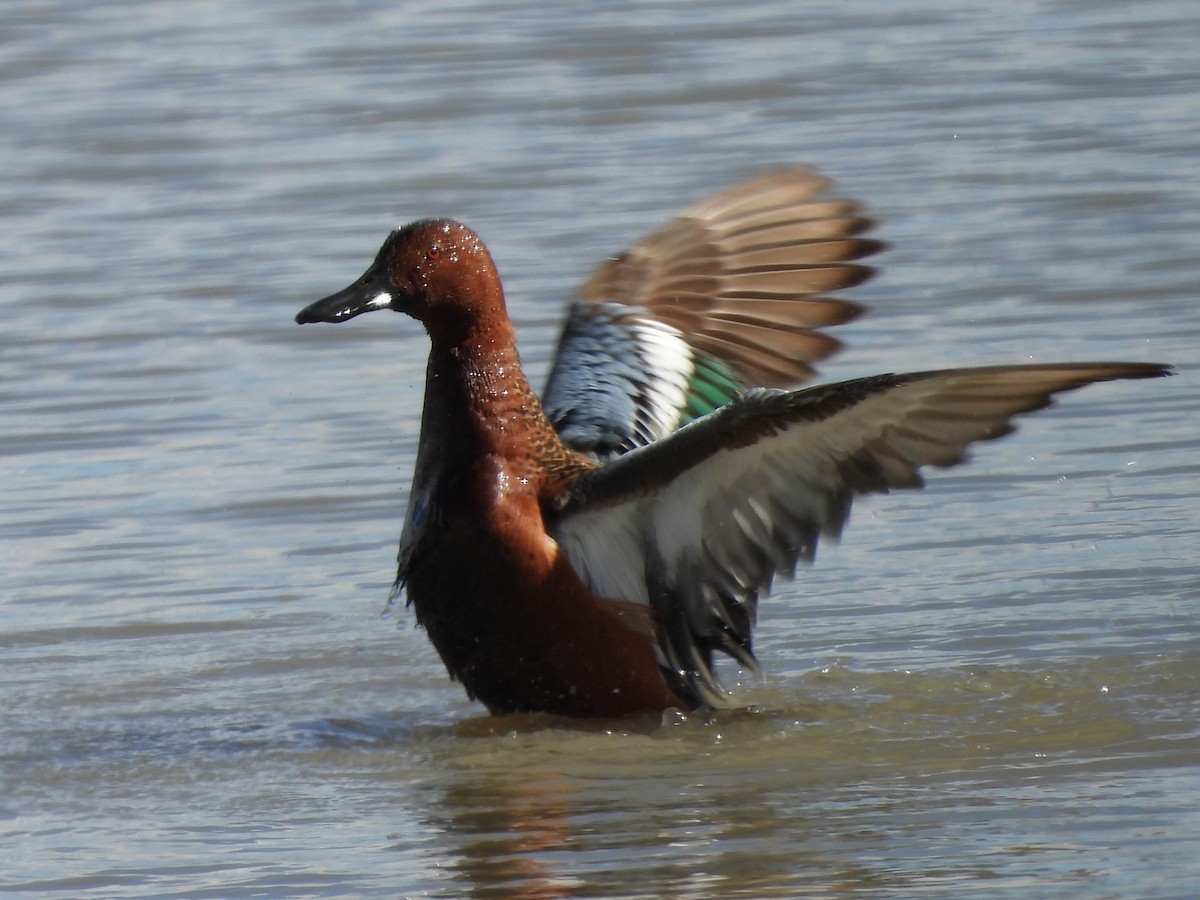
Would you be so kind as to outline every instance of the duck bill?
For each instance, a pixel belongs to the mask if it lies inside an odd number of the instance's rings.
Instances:
[[[299,312],[296,317],[296,323],[303,324],[322,322],[342,322],[364,313],[376,310],[390,308],[393,298],[391,293],[380,288],[381,280],[375,277],[373,268],[348,287],[334,294],[313,303]]]

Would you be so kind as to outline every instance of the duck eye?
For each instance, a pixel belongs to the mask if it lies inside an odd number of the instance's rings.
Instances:
[[[436,260],[440,258],[442,253],[441,248],[437,245],[432,245],[427,251],[426,256],[428,260]]]

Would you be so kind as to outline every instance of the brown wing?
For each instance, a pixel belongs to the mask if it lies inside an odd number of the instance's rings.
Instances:
[[[873,270],[854,261],[882,249],[883,243],[859,236],[873,225],[856,201],[820,198],[831,183],[808,167],[785,170],[731,188],[697,204],[620,255],[601,264],[582,287],[567,316],[543,399],[545,410],[567,445],[604,458],[663,437],[694,417],[716,409],[750,386],[793,386],[815,374],[812,364],[838,350],[842,343],[817,329],[843,323],[863,311],[859,305],[823,294],[862,283]]]
[[[860,305],[820,295],[860,284],[873,274],[873,268],[853,262],[885,247],[881,241],[859,237],[874,225],[857,201],[819,198],[833,183],[809,166],[783,170],[730,188],[695,205],[618,256],[602,263],[580,289],[578,299],[581,304],[612,302],[638,307],[681,330],[692,345],[732,365],[750,386],[793,386],[815,374],[811,364],[840,349],[840,341],[814,330],[843,323],[862,312]]]

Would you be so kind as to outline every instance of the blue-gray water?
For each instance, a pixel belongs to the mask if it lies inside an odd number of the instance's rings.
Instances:
[[[1200,879],[1200,577],[1198,423],[1200,408],[1200,8],[1194,2],[616,3],[594,14],[543,4],[187,2],[0,4],[0,484],[0,672],[0,893],[34,897],[711,896],[1190,897]],[[1127,358],[1175,362],[1178,378],[1093,387],[1026,421],[1018,436],[980,449],[972,466],[932,476],[927,491],[861,501],[844,539],[765,604],[757,645],[768,674],[741,694],[762,711],[626,731],[497,728],[466,700],[404,611],[382,619],[415,445],[426,340],[412,321],[380,313],[343,326],[294,326],[295,311],[358,276],[390,226],[422,215],[457,215],[480,230],[500,263],[529,365],[541,380],[562,301],[592,264],[715,187],[798,160],[817,164],[874,207],[892,244],[879,278],[852,293],[874,312],[840,331],[849,348],[823,368],[827,377],[970,363]]]

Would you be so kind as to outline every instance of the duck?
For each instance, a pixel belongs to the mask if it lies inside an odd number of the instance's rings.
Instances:
[[[842,347],[825,329],[855,319],[865,307],[831,293],[864,283],[874,272],[863,260],[886,246],[867,234],[875,224],[860,202],[831,196],[831,181],[809,166],[770,172],[704,199],[595,269],[569,304],[545,388],[539,396],[524,373],[496,264],[479,234],[453,219],[421,219],[390,232],[367,271],[349,286],[303,308],[297,323],[341,323],[370,311],[393,310],[417,320],[428,334],[429,352],[417,453],[392,597],[404,596],[453,679],[491,712],[610,718],[736,706],[715,670],[721,656],[758,672],[752,641],[759,603],[778,578],[794,578],[798,564],[813,562],[819,540],[838,540],[857,496],[923,486],[923,470],[963,464],[972,444],[1010,434],[1015,416],[1046,408],[1057,394],[1100,382],[1168,376],[1172,367],[1146,361],[998,365],[875,375],[811,385],[817,363]]]

